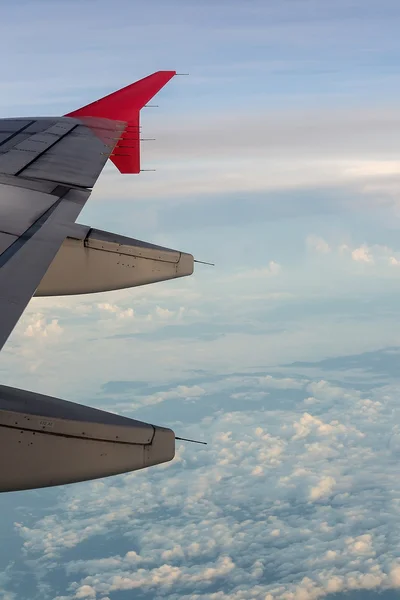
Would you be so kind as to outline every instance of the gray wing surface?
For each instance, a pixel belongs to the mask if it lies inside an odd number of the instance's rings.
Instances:
[[[28,303],[87,200],[95,183],[116,143],[124,124],[120,122],[103,119],[88,119],[84,121],[66,117],[56,118],[16,119],[0,119],[0,345],[1,349]]]

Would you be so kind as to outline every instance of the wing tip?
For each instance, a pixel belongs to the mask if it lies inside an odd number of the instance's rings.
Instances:
[[[116,121],[122,121],[127,124],[116,145],[110,158],[115,165],[122,174],[140,174],[140,144],[139,133],[136,140],[131,138],[133,132],[129,132],[129,128],[136,127],[139,132],[139,114],[141,109],[176,75],[176,71],[167,71],[159,70],[129,85],[65,115],[69,117],[82,118],[93,117],[110,119]],[[121,146],[124,141],[130,141],[126,146]]]
[[[69,117],[97,117],[123,121],[127,122],[131,121],[135,114],[139,111],[176,75],[176,71],[158,71],[145,77],[88,104],[65,115]]]

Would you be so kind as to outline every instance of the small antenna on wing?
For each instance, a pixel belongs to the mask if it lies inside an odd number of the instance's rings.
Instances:
[[[207,442],[200,441],[196,440],[189,439],[175,436],[175,438],[176,440],[185,441],[192,443],[202,444],[203,445],[207,445]]]
[[[194,259],[194,262],[197,263],[211,266],[215,266],[215,263],[212,263],[198,260]]]

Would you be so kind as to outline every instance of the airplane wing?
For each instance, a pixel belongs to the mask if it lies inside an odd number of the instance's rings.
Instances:
[[[194,258],[188,254],[74,223],[109,157],[122,173],[140,173],[140,109],[175,75],[175,71],[160,71],[106,97],[62,117],[0,119],[0,350],[4,344],[33,295],[75,294],[130,287],[192,274]],[[71,483],[139,469],[172,460],[175,452],[175,435],[172,430],[31,392],[0,385],[0,492]]]
[[[122,173],[138,173],[140,169],[139,111],[174,75],[175,71],[160,71],[63,117],[48,118],[0,119],[0,350],[4,344],[56,255],[71,230],[108,158],[112,159]]]

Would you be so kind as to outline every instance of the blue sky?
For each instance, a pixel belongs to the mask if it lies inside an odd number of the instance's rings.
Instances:
[[[2,116],[63,114],[161,68],[191,73],[172,79],[142,116],[145,137],[157,138],[143,147],[143,166],[157,171],[124,177],[107,164],[80,219],[83,223],[193,253],[197,259],[216,262],[215,268],[198,265],[192,278],[95,296],[33,299],[2,353],[0,368],[3,383],[90,404],[174,428],[179,436],[207,439],[207,448],[180,445],[174,463],[139,473],[57,489],[1,495],[0,534],[7,541],[0,550],[0,586],[6,600],[125,600],[134,594],[138,599],[295,600],[380,598],[391,600],[400,588],[400,551],[398,530],[400,419],[398,408],[400,328],[400,186],[399,39],[400,5],[394,1],[242,1],[106,2],[102,0],[25,2],[3,5],[0,36],[0,109]]]

